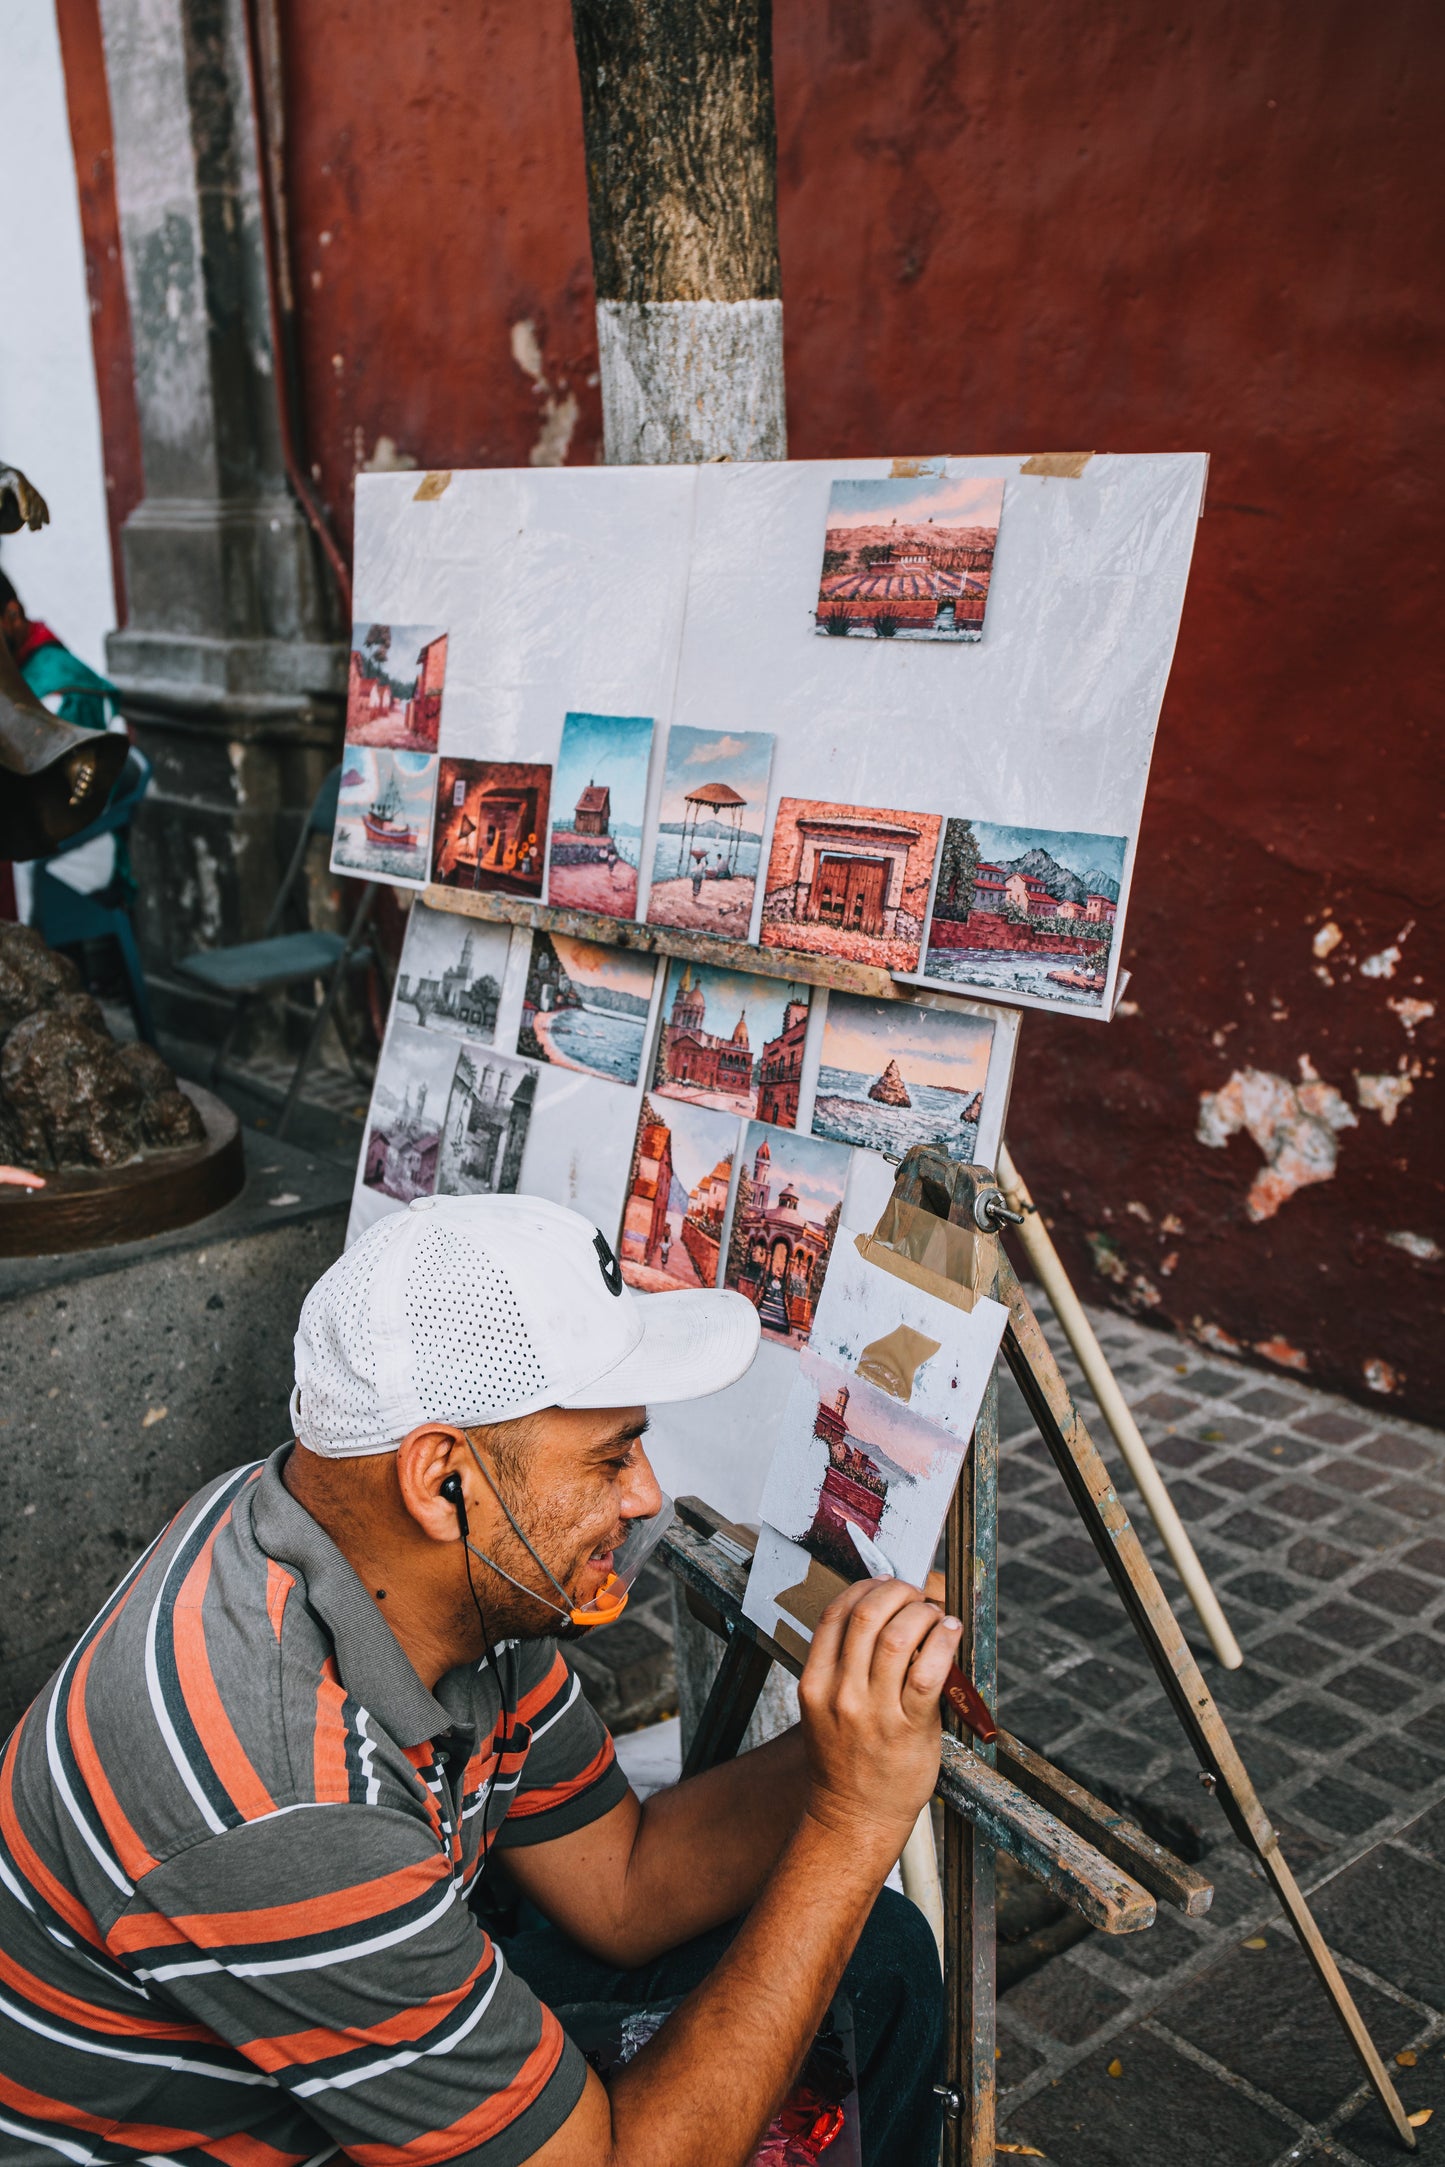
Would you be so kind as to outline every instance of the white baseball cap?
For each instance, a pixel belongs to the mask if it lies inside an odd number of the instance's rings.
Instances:
[[[699,1289],[637,1296],[625,1284],[611,1247],[590,1220],[532,1195],[419,1198],[371,1227],[318,1280],[305,1299],[295,1340],[295,1384],[290,1405],[294,1434],[306,1448],[333,1458],[380,1453],[428,1419],[470,1426],[518,1418],[551,1406],[600,1409],[695,1399],[722,1389],[748,1370],[760,1340],[758,1315],[743,1295]]]

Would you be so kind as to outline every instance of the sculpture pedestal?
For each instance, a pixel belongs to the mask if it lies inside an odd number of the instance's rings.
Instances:
[[[190,1224],[228,1205],[243,1189],[246,1175],[239,1121],[227,1106],[203,1088],[183,1080],[179,1086],[200,1112],[206,1131],[204,1143],[147,1155],[110,1168],[90,1168],[46,1174],[44,1188],[0,1187],[0,1257],[56,1255],[146,1239]]]

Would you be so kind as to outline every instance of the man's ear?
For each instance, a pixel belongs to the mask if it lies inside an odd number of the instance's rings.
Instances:
[[[466,1511],[471,1511],[473,1485],[466,1476],[470,1457],[464,1432],[453,1425],[431,1422],[418,1425],[403,1438],[396,1452],[397,1479],[404,1508],[424,1535],[435,1541],[450,1542],[461,1539],[461,1522],[456,1503],[442,1493],[442,1484],[451,1474],[459,1477]]]

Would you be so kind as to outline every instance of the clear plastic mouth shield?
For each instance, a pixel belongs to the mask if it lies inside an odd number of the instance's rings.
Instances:
[[[575,1607],[570,1612],[571,1623],[580,1627],[590,1627],[616,1621],[626,1607],[630,1590],[645,1564],[675,1519],[674,1501],[664,1493],[659,1511],[649,1518],[630,1521],[625,1538],[613,1553],[613,1567],[602,1587],[587,1604]]]

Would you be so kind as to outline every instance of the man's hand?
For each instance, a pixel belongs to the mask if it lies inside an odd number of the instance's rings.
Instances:
[[[887,1872],[937,1783],[941,1736],[940,1694],[959,1644],[960,1622],[945,1616],[915,1588],[895,1580],[855,1582],[827,1608],[819,1622],[798,1689],[809,1773],[806,1813],[827,1827],[848,1829],[861,1842],[875,1839]]]

